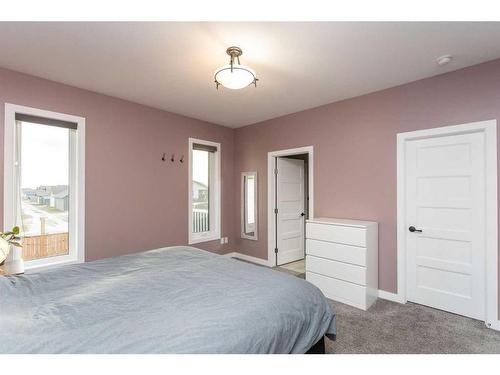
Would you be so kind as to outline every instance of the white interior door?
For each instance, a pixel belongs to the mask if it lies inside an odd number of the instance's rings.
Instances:
[[[415,140],[408,142],[406,152],[406,225],[408,229],[406,233],[407,263],[407,299],[411,301],[473,318],[484,320],[485,316],[485,146],[483,133],[472,133]]]
[[[277,216],[277,265],[280,265],[299,260],[304,258],[304,229],[305,217],[304,204],[305,196],[304,161],[295,159],[281,157],[277,159],[277,207],[278,211]]]

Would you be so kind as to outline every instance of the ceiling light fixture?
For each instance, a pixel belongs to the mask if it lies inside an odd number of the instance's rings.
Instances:
[[[230,57],[230,64],[220,67],[215,71],[214,76],[216,87],[218,89],[220,85],[230,89],[240,89],[248,86],[253,83],[255,87],[258,80],[254,71],[248,67],[240,64],[240,60],[239,58],[242,54],[241,48],[233,46],[228,48],[226,52]]]

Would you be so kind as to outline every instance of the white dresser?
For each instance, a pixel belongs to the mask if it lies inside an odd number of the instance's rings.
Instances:
[[[376,300],[378,295],[378,223],[374,222],[331,218],[315,218],[306,221],[306,280],[317,286],[327,298],[357,307],[364,310],[368,309]]]

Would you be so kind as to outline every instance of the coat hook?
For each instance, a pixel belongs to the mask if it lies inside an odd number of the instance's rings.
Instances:
[[[161,159],[162,161],[166,161],[166,155],[164,152]]]
[[[171,160],[170,158],[171,162],[174,162],[175,152],[173,155],[172,153]]]
[[[179,161],[182,163],[184,162],[184,155],[182,155]]]

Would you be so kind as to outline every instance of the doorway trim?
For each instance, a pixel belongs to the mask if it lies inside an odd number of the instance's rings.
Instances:
[[[406,174],[406,145],[408,141],[454,135],[476,133],[483,133],[485,138],[485,157],[486,167],[485,171],[486,181],[486,226],[485,247],[486,252],[485,283],[486,289],[485,324],[492,329],[500,330],[500,321],[498,317],[498,222],[497,157],[497,120],[492,120],[483,121],[401,133],[397,134],[397,297],[402,304],[407,302],[406,268],[407,264],[406,251],[406,198],[405,194],[406,190],[405,178]]]
[[[268,157],[267,190],[268,194],[267,207],[268,218],[267,222],[268,236],[268,252],[267,265],[270,267],[276,267],[276,259],[274,251],[276,236],[276,229],[274,217],[275,195],[275,180],[274,176],[275,160],[278,157],[283,157],[304,154],[308,154],[308,195],[309,199],[308,206],[308,213],[310,218],[314,217],[314,157],[313,159],[314,150],[314,146],[306,146],[302,147],[268,152]]]

